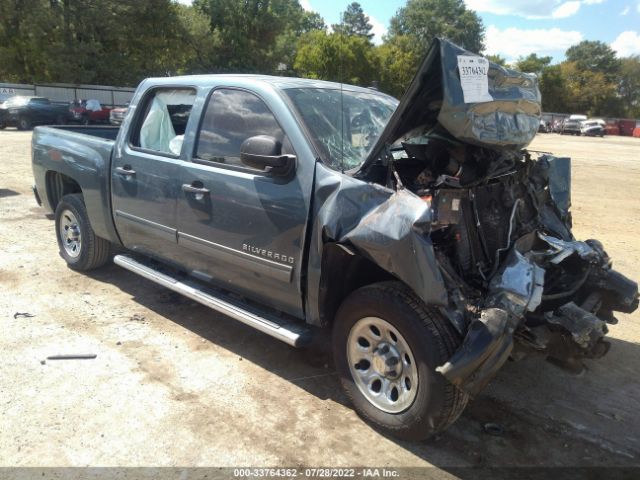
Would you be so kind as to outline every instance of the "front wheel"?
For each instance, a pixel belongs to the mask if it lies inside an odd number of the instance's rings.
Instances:
[[[80,271],[88,271],[104,265],[108,261],[110,254],[110,242],[100,237],[96,236],[91,226],[84,202],[81,194],[70,194],[63,197],[55,210],[55,224],[60,254],[70,268]]]
[[[31,127],[31,123],[28,118],[24,117],[20,117],[18,120],[17,126],[18,130],[25,131],[25,130],[29,130]]]
[[[461,344],[461,339],[448,320],[436,310],[425,306],[407,287],[398,282],[385,282],[364,287],[352,293],[342,304],[336,316],[332,338],[335,364],[343,387],[359,415],[386,433],[404,440],[421,440],[444,430],[460,416],[469,397],[434,370],[449,359]]]

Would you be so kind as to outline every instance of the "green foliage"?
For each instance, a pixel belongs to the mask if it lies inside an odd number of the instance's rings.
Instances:
[[[463,0],[408,0],[406,6],[401,8],[391,20],[389,36],[406,35],[414,38],[416,53],[420,56],[424,55],[433,37],[444,37],[472,52],[481,52],[484,48],[484,27],[481,19],[474,11],[467,9]]]
[[[566,61],[575,63],[577,69],[584,71],[589,71],[602,73],[608,81],[615,81],[620,69],[620,63],[616,56],[616,52],[608,45],[599,41],[583,41],[578,44],[571,47],[566,51]]]
[[[444,37],[473,52],[483,51],[484,27],[481,20],[476,13],[466,8],[463,0],[408,0],[406,6],[399,9],[391,20],[389,32],[383,44],[378,49],[378,55],[381,66],[380,77],[381,89],[399,97],[408,87],[434,37]]]
[[[135,85],[145,77],[200,73],[243,72],[304,76],[369,86],[376,81],[381,90],[400,98],[409,85],[433,37],[445,37],[471,51],[483,51],[484,27],[476,13],[466,8],[464,0],[409,0],[392,18],[389,32],[380,46],[373,46],[370,20],[356,1],[348,5],[340,23],[333,26],[334,33],[328,33],[324,19],[318,13],[305,11],[297,0],[194,0],[193,5],[184,5],[172,0],[0,0],[0,81],[29,83],[50,82]],[[532,53],[517,60],[512,67],[538,75],[544,111],[579,113],[602,116],[640,117],[640,56],[620,59],[607,44],[597,41],[584,41],[567,49],[565,62],[553,66],[551,58]],[[506,66],[505,58],[490,54],[491,62]]]
[[[377,70],[378,61],[374,48],[365,36],[352,36],[316,30],[305,34],[299,39],[297,54],[295,58],[294,68],[298,74],[304,77],[368,86],[377,78]]]
[[[507,67],[506,59],[498,54],[494,55],[487,55],[486,57],[489,61],[504,67]]]
[[[340,24],[333,24],[332,28],[335,33],[344,34],[350,36],[361,36],[371,40],[374,35],[371,31],[373,27],[369,22],[369,17],[364,12],[360,4],[356,2],[352,2],[342,14],[342,20]]]
[[[408,87],[416,72],[421,58],[414,47],[414,39],[406,35],[395,35],[390,38],[382,45],[377,48],[377,53],[379,60],[380,67],[379,74],[379,83],[380,89],[398,98],[400,98]]]
[[[640,118],[640,55],[633,56],[621,59],[620,78],[618,88],[618,92],[622,103],[626,111],[626,115],[633,118]]]
[[[199,0],[194,3],[196,8],[209,16],[212,31],[219,36],[221,42],[217,52],[219,71],[248,72],[273,72],[285,57],[293,58],[294,52],[293,38],[307,30],[325,25],[317,16],[307,16],[297,0]],[[280,41],[282,36],[290,39],[286,42]]]
[[[570,112],[583,112],[593,116],[605,115],[610,114],[604,107],[613,105],[612,99],[615,98],[616,85],[608,80],[606,75],[600,71],[588,69],[583,69],[581,65],[577,62],[571,61],[565,61],[560,66],[560,70],[565,83],[566,95],[566,105]]]
[[[179,24],[176,6],[168,0],[141,0],[135,3],[112,0],[14,0],[0,2],[0,75],[3,79],[26,82],[115,83],[126,85],[137,83],[142,76],[163,75],[176,70],[173,39],[178,35]]]
[[[549,56],[538,57],[538,55],[534,53],[530,53],[527,57],[520,57],[515,63],[515,68],[523,72],[530,73],[534,73],[540,76],[544,70],[549,66],[553,58]]]

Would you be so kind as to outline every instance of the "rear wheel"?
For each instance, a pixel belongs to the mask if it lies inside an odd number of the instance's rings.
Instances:
[[[461,340],[447,319],[436,310],[427,307],[405,286],[398,282],[386,282],[364,287],[351,294],[342,304],[336,316],[332,339],[335,363],[344,389],[359,415],[388,434],[407,440],[420,440],[442,431],[457,419],[466,405],[468,397],[435,371],[436,367],[445,363],[459,347]]]
[[[7,126],[5,122],[0,122],[0,130],[2,130],[6,128]]]
[[[108,261],[110,254],[110,242],[100,237],[96,236],[91,226],[84,202],[81,194],[71,194],[63,197],[56,209],[55,216],[56,235],[61,256],[72,270],[87,271],[100,267]]]

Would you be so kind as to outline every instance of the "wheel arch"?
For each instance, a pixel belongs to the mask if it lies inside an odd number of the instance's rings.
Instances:
[[[45,178],[46,192],[47,200],[52,210],[54,211],[62,198],[67,194],[82,193],[82,189],[79,183],[74,179],[60,172],[50,170],[46,172]]]
[[[321,326],[328,327],[332,325],[336,313],[340,305],[347,296],[359,288],[375,283],[393,280],[400,281],[396,277],[373,262],[349,247],[338,243],[326,243],[323,249],[321,275],[318,295],[319,305],[319,318]]]

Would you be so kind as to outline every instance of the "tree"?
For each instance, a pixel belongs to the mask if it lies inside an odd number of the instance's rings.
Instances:
[[[620,80],[618,87],[618,92],[625,109],[625,116],[636,118],[640,118],[640,55],[633,56],[621,59]]]
[[[415,50],[419,57],[423,56],[433,38],[439,36],[446,38],[466,49],[475,52],[481,52],[484,48],[484,27],[481,19],[475,12],[467,9],[463,0],[408,0],[406,6],[399,9],[395,16],[391,20],[389,36],[406,35],[413,38],[415,42]]]
[[[586,113],[592,116],[608,115],[615,116],[617,112],[611,110],[615,105],[613,100],[616,96],[616,84],[609,81],[603,72],[596,70],[584,70],[577,62],[569,61],[565,61],[560,66],[561,73],[564,78],[567,92],[566,99],[566,106],[569,111],[575,113]]]
[[[176,6],[171,0],[140,0],[134,3],[115,0],[6,0],[0,3],[0,74],[4,79],[23,82],[111,83],[123,85],[134,85],[146,76],[163,75],[176,70],[176,50],[181,47],[176,41],[179,25]]]
[[[620,63],[616,56],[616,52],[608,45],[600,41],[583,41],[578,44],[571,47],[566,51],[566,60],[575,64],[577,69],[585,71],[597,72],[601,73],[605,76],[606,80],[611,82],[615,81],[620,69]]]
[[[216,71],[219,64],[217,53],[221,43],[219,34],[211,29],[209,17],[200,10],[187,5],[177,5],[180,26],[178,40],[180,48],[176,53],[179,57],[178,73],[183,74],[208,73]]]
[[[316,30],[303,35],[299,40],[294,65],[294,69],[302,76],[312,78],[335,81],[359,85],[368,86],[376,79],[377,61],[374,48],[366,38],[361,36],[348,36],[337,33],[328,34],[324,31]]]
[[[401,95],[408,87],[434,37],[438,36],[446,38],[471,51],[478,52],[483,51],[484,27],[481,20],[476,13],[466,8],[463,0],[408,0],[406,6],[399,9],[391,21],[389,32],[382,45],[378,49],[378,56],[381,67],[380,76],[380,84],[383,90],[397,96]]]
[[[353,1],[342,15],[342,20],[340,24],[333,24],[332,26],[333,32],[340,33],[350,36],[361,36],[371,40],[374,35],[371,31],[373,27],[369,22],[369,17],[364,12],[360,4]]]
[[[540,82],[539,86],[542,99],[542,110],[546,112],[564,112],[568,110],[567,103],[567,91],[561,65],[551,65],[544,68],[540,76]]]
[[[400,98],[408,87],[414,76],[421,60],[416,51],[413,38],[406,35],[395,35],[385,41],[382,45],[377,48],[377,53],[380,65],[379,82],[380,89],[398,98]]]
[[[543,73],[543,72],[550,64],[553,58],[549,56],[538,57],[536,53],[532,53],[525,57],[519,57],[514,66],[516,69],[526,73],[534,73],[539,76]]]
[[[326,25],[324,20],[322,16],[316,12],[304,11],[301,18],[299,28],[297,29],[300,34],[309,32],[315,30],[326,30]]]
[[[486,57],[489,61],[504,67],[507,67],[506,59],[498,54],[494,54],[496,55],[486,55]]]
[[[212,30],[220,39],[220,46],[218,50],[218,71],[251,72],[271,73],[288,57],[295,55],[295,44],[293,38],[309,28],[320,25],[318,16],[307,16],[297,0],[196,0],[193,5],[209,17]],[[288,37],[291,41],[286,42],[281,39]],[[320,24],[324,26],[324,21]]]

